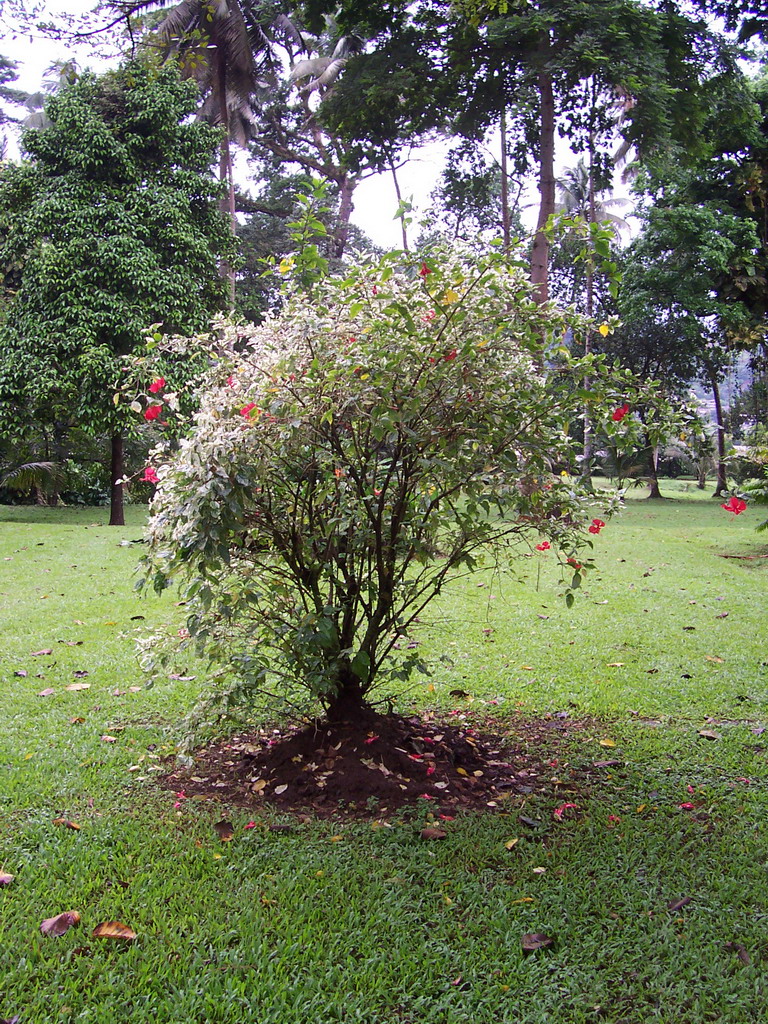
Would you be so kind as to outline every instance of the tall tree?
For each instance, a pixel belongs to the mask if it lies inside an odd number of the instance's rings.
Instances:
[[[197,88],[180,80],[176,70],[132,62],[100,78],[87,74],[47,103],[48,127],[25,132],[22,139],[31,162],[7,170],[0,186],[0,221],[5,229],[0,255],[4,261],[22,264],[21,281],[0,336],[0,429],[12,433],[20,416],[48,423],[69,419],[94,432],[111,436],[112,490],[111,524],[122,523],[122,454],[124,434],[139,418],[118,400],[130,355],[142,347],[150,324],[175,332],[194,330],[225,303],[224,287],[216,269],[219,257],[231,255],[232,241],[218,205],[220,190],[210,170],[219,139],[218,131],[190,119],[197,106]]]
[[[531,276],[542,302],[548,297],[548,239],[546,227],[557,201],[554,162],[556,133],[567,136],[573,149],[590,154],[590,165],[603,172],[596,182],[604,187],[609,144],[617,133],[644,153],[676,147],[683,152],[701,147],[700,131],[709,93],[718,91],[735,71],[733,60],[704,22],[686,17],[672,0],[651,7],[636,0],[605,0],[599,4],[578,0],[526,0],[514,5],[493,1],[464,0],[456,6],[461,16],[455,20],[451,46],[452,60],[464,83],[458,91],[463,110],[457,124],[468,119],[474,132],[481,117],[496,123],[510,106],[518,125],[518,160],[524,164],[532,153],[538,177],[540,204],[532,252]]]

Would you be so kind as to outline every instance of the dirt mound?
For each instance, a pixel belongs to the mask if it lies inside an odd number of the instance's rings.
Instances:
[[[553,775],[558,774],[558,755],[571,732],[584,730],[584,723],[557,716],[505,724],[502,733],[485,731],[501,723],[485,723],[482,730],[454,718],[385,716],[366,709],[353,719],[332,723],[320,721],[301,728],[264,730],[252,735],[236,736],[196,751],[192,767],[176,768],[164,777],[165,784],[187,796],[202,796],[251,808],[267,804],[282,810],[307,811],[320,816],[378,816],[424,801],[436,815],[452,815],[459,809],[502,808],[510,796],[550,789]]]

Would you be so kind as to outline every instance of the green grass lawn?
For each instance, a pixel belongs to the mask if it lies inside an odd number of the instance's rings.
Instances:
[[[399,699],[399,710],[436,707],[480,726],[489,719],[514,735],[520,717],[562,712],[589,723],[551,772],[565,784],[558,793],[515,798],[500,812],[456,818],[442,843],[421,840],[426,808],[379,823],[294,822],[291,832],[268,831],[276,818],[204,801],[176,801],[152,780],[180,738],[180,719],[194,703],[202,679],[166,680],[144,690],[131,639],[135,630],[182,618],[172,596],[139,598],[132,592],[144,511],[131,507],[125,529],[107,528],[105,510],[0,508],[0,688],[0,868],[16,877],[0,890],[0,1020],[19,1015],[19,1022],[343,1024],[646,1024],[747,1024],[768,1021],[768,850],[764,823],[768,809],[768,651],[764,642],[768,595],[768,559],[722,557],[767,554],[765,536],[754,534],[755,512],[734,518],[689,484],[666,483],[672,501],[649,503],[631,494],[626,511],[594,539],[598,570],[591,573],[573,609],[566,611],[551,553],[526,560],[524,583],[488,571],[457,582],[420,626],[422,648],[440,667]],[[568,794],[569,769],[616,758],[590,788]],[[68,909],[80,912],[83,923],[59,938],[40,935],[40,921]],[[139,933],[130,945],[91,938],[94,926],[117,919]],[[555,938],[553,947],[524,955],[520,936],[535,931]],[[233,842],[220,843],[212,824],[226,815],[236,827]],[[559,822],[552,811],[563,799],[579,805]],[[80,825],[79,831],[52,822],[60,817]]]

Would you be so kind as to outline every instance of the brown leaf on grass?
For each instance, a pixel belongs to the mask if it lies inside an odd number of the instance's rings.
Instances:
[[[441,840],[447,838],[447,832],[441,829],[433,827],[426,827],[420,831],[421,838],[425,840]]]
[[[42,649],[34,652],[30,652],[30,656],[34,657],[51,655],[54,652],[49,648],[45,648],[47,649]]]
[[[89,672],[86,670],[75,670],[72,675],[76,678],[83,678],[88,676]]]
[[[19,1024],[20,1020],[20,1016],[18,1014],[11,1017],[13,1018],[8,1018],[0,1019],[0,1024]]]
[[[604,768],[616,766],[621,764],[621,761],[617,759],[612,759],[608,760],[605,760],[593,762],[593,767],[598,768]]]
[[[521,941],[522,948],[524,952],[530,952],[549,947],[553,945],[554,939],[542,933],[527,933],[522,936]]]
[[[85,722],[85,718],[81,716],[77,716],[70,719],[70,724],[81,724]]]
[[[724,619],[728,617],[729,616],[729,612],[725,611],[727,612],[720,613],[715,616],[718,619]]]
[[[101,736],[101,742],[113,743],[117,742],[117,737],[107,734]]]
[[[678,911],[692,902],[692,897],[686,896],[675,900],[670,901],[667,905],[667,909],[673,912]]]
[[[101,938],[114,939],[126,941],[134,941],[138,936],[132,929],[118,921],[108,921],[101,923],[95,927],[92,933],[92,938]]]
[[[13,880],[15,876],[11,874],[4,871],[0,871],[0,886],[5,886],[10,885]]]
[[[74,911],[64,912],[43,921],[40,926],[40,930],[43,935],[52,936],[60,936],[64,934],[72,927],[77,926],[80,922],[80,916],[78,912]]]
[[[704,659],[711,663],[720,664],[724,663],[724,659],[718,656],[706,655]]]
[[[91,685],[90,683],[73,683],[66,686],[65,689],[68,691],[79,691],[89,689]]]
[[[17,670],[13,673],[15,677],[23,678],[27,678],[28,674],[27,671],[22,669],[23,670]]]
[[[214,824],[214,828],[221,842],[228,842],[232,840],[234,835],[234,828],[231,822],[224,819]]]
[[[52,824],[56,826],[63,826],[72,830],[79,831],[82,827],[78,824],[70,820],[63,817],[53,819]]]
[[[38,692],[37,696],[44,697],[52,695],[55,693],[55,689],[50,687]]]
[[[721,734],[715,731],[711,730],[703,729],[704,730],[699,730],[698,735],[705,739],[712,740],[718,740],[722,738]]]
[[[725,949],[735,952],[744,965],[751,965],[751,959],[744,945],[740,943],[730,941],[725,944]]]

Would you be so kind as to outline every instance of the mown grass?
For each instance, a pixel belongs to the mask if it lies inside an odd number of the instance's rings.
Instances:
[[[167,680],[145,691],[129,637],[133,629],[180,618],[172,597],[140,599],[131,590],[137,554],[143,513],[135,508],[125,530],[105,527],[103,511],[0,509],[1,606],[0,867],[16,878],[0,891],[0,1018],[20,1014],[20,1023],[59,1021],[260,1024],[520,1022],[524,1024],[758,1023],[768,1019],[768,855],[764,823],[768,809],[765,621],[768,559],[727,559],[722,555],[766,553],[749,512],[736,520],[698,492],[667,485],[676,500],[652,504],[631,496],[626,512],[595,539],[597,564],[573,610],[566,611],[551,558],[529,559],[525,584],[489,574],[459,581],[420,628],[422,647],[431,658],[447,655],[432,678],[400,699],[401,709],[439,707],[479,724],[490,718],[515,733],[517,716],[559,712],[591,721],[552,773],[567,784],[570,767],[616,758],[591,788],[512,800],[501,813],[456,818],[442,843],[420,840],[425,807],[380,824],[294,823],[291,832],[269,832],[270,814],[251,814],[206,802],[176,801],[152,781],[158,761],[179,739],[178,721],[197,696],[200,680]],[[82,926],[57,939],[39,935],[41,919],[71,908],[82,913]],[[122,920],[140,936],[126,947],[90,938],[92,927],[104,920]],[[554,936],[555,946],[525,956],[519,938],[530,931]],[[235,840],[222,844],[211,825],[226,814],[235,826]],[[551,813],[561,799],[579,804],[560,822]],[[61,816],[81,825],[79,832],[52,823]],[[677,911],[667,905],[685,895],[692,901]],[[72,681],[91,683],[88,690],[66,691]]]

